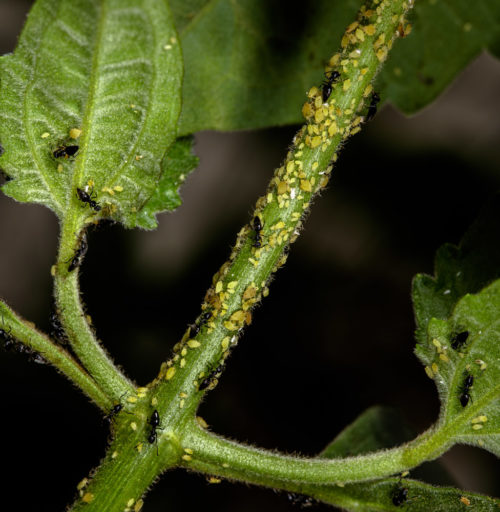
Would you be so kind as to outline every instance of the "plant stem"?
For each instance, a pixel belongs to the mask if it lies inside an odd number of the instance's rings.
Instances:
[[[107,410],[112,406],[112,402],[74,358],[62,347],[54,343],[44,334],[37,330],[25,320],[16,314],[2,302],[0,302],[0,308],[3,323],[1,328],[28,347],[39,353],[44,359],[52,364],[57,368],[72,381],[103,410]]]
[[[285,263],[289,246],[297,238],[313,199],[327,184],[339,151],[349,136],[360,131],[364,118],[373,109],[372,82],[399,32],[397,28],[405,23],[405,15],[412,0],[373,1],[374,8],[362,7],[357,20],[348,27],[341,44],[342,50],[331,58],[326,69],[326,76],[331,78],[332,91],[326,102],[322,91],[315,87],[310,90],[303,111],[308,122],[297,134],[282,166],[277,169],[265,196],[258,199],[251,223],[241,229],[230,258],[213,278],[213,284],[206,294],[197,328],[188,330],[180,343],[176,345],[174,357],[162,366],[155,382],[160,405],[159,411],[168,416],[167,421],[176,421],[179,426],[188,418],[192,418],[205,392],[215,386],[231,349],[235,346],[243,328],[252,321],[251,311],[268,292],[268,285],[274,272]],[[165,407],[174,401],[180,411]]]
[[[73,205],[73,213],[68,211],[67,217],[61,228],[61,235],[60,246],[57,264],[55,268],[55,297],[60,318],[73,350],[85,368],[100,387],[112,401],[116,402],[125,394],[134,392],[134,385],[119,371],[95,337],[80,300],[80,292],[78,282],[78,268],[70,272],[68,270],[68,263],[74,256],[76,250],[80,247],[82,232],[81,208],[77,205]]]
[[[339,484],[356,482],[389,476],[414,467],[423,462],[437,457],[446,451],[450,444],[450,436],[441,430],[431,429],[421,435],[411,442],[396,448],[353,457],[333,459],[293,457],[248,446],[224,439],[202,429],[194,420],[184,431],[182,442],[184,447],[192,450],[191,460],[185,463],[186,467],[220,476],[256,484],[276,487],[294,491],[297,487]]]

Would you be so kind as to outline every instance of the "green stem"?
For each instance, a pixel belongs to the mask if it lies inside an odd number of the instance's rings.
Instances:
[[[68,268],[68,263],[74,256],[80,245],[80,238],[83,232],[81,216],[81,207],[75,198],[76,203],[73,207],[73,213],[68,212],[66,219],[62,226],[59,254],[57,263],[55,267],[55,298],[61,321],[73,350],[83,365],[98,385],[113,402],[119,401],[123,395],[134,392],[134,386],[119,370],[114,364],[96,338],[93,330],[89,323],[80,299],[80,292],[78,282],[78,268],[69,273]]]
[[[47,361],[51,363],[72,381],[103,410],[108,410],[113,405],[110,400],[91,377],[69,353],[60,346],[54,343],[44,334],[37,330],[25,320],[16,314],[2,302],[0,302],[0,309],[2,316],[2,329],[11,336],[37,352]]]
[[[200,327],[200,333],[187,331],[180,343],[176,345],[174,358],[163,364],[155,382],[160,405],[158,410],[179,427],[193,417],[206,389],[214,388],[225,360],[236,343],[243,328],[250,323],[252,310],[267,293],[272,274],[285,262],[289,246],[297,238],[314,197],[326,186],[338,153],[348,137],[359,131],[371,100],[372,82],[398,34],[397,28],[405,23],[404,17],[410,5],[410,0],[375,0],[373,9],[361,8],[357,21],[349,26],[342,40],[342,50],[331,58],[326,69],[329,77],[334,70],[339,75],[332,83],[332,93],[325,103],[321,90],[315,87],[310,90],[303,111],[308,122],[297,134],[282,166],[277,169],[265,195],[258,200],[252,217],[260,219],[261,228],[255,220],[241,229],[230,258],[213,278],[213,286],[207,291],[198,323]],[[203,313],[210,318],[203,323]],[[173,402],[177,408],[169,407]]]
[[[370,480],[395,474],[414,467],[425,461],[432,460],[446,451],[450,444],[449,433],[442,430],[431,429],[407,444],[391,449],[358,456],[338,459],[308,458],[293,457],[248,446],[224,439],[202,429],[194,420],[184,431],[182,445],[192,453],[190,461],[184,461],[184,465],[192,469],[232,479],[294,491],[299,487],[303,492],[304,486],[335,485]]]

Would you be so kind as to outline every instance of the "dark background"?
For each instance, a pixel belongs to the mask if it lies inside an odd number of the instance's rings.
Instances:
[[[413,316],[409,292],[412,277],[418,272],[432,273],[434,252],[444,242],[456,243],[486,201],[499,188],[500,124],[500,62],[482,54],[437,102],[415,117],[407,120],[388,106],[344,148],[329,189],[317,200],[302,236],[292,248],[287,265],[277,274],[268,297],[254,315],[254,322],[240,342],[217,389],[209,395],[200,412],[215,432],[271,449],[314,455],[365,409],[376,404],[393,405],[420,433],[436,420],[439,405],[434,386],[413,354]],[[291,140],[295,127],[248,133],[202,133],[196,136],[196,151],[202,162],[182,189],[184,203],[175,213],[160,216],[160,229],[150,232],[108,228],[91,235],[89,252],[82,268],[82,287],[86,304],[106,348],[139,384],[148,383],[195,316],[213,274],[227,257],[238,230],[244,224]],[[61,511],[73,499],[77,485],[105,452],[107,432],[99,411],[53,369],[29,363],[20,355],[1,352],[3,466],[2,500],[12,500],[21,511]],[[54,214],[40,206],[19,204],[0,194],[0,295],[21,315],[47,330],[51,299],[50,266],[54,263],[59,228]],[[207,485],[203,477],[176,471],[163,478],[149,495],[143,511],[192,510],[243,511],[293,511],[284,494],[237,484]],[[440,460],[461,488],[499,495],[499,461],[488,453],[467,447],[455,447]],[[12,51],[31,1],[0,1],[0,54]]]

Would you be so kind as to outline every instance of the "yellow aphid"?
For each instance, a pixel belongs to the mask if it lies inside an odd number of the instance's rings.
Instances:
[[[319,93],[319,89],[315,86],[314,86],[309,90],[308,95],[308,97],[311,98],[315,96]]]
[[[432,343],[436,348],[441,349],[441,344],[435,337],[432,341]]]
[[[361,28],[357,28],[359,29],[356,29],[355,34],[358,40],[362,42],[364,41],[365,37],[365,35],[362,29]]]
[[[328,133],[330,137],[332,137],[336,134],[338,133],[338,128],[337,124],[333,121],[332,122],[328,128]]]
[[[132,498],[128,500],[127,503],[127,507],[131,507],[135,502],[135,499]]]
[[[277,190],[278,195],[282,195],[286,193],[288,189],[288,185],[285,181],[281,181],[278,183]]]
[[[245,312],[242,310],[238,310],[231,315],[230,320],[234,322],[243,322],[245,318]]]
[[[437,364],[436,363],[432,363],[431,367],[434,374],[437,374],[438,373],[438,369],[439,369]]]
[[[77,486],[77,490],[79,490],[83,489],[87,485],[89,481],[88,478],[83,478],[79,483]]]
[[[206,422],[202,417],[198,416],[197,415],[196,420],[200,427],[205,429],[208,428],[208,424]]]
[[[321,145],[322,141],[320,136],[315,136],[311,138],[310,143],[311,148],[315,148]]]
[[[373,25],[367,25],[363,27],[364,32],[368,35],[371,36],[375,34],[375,26]]]
[[[73,139],[77,139],[81,136],[82,132],[82,130],[77,128],[74,128],[69,131],[69,136]]]
[[[378,60],[382,62],[386,57],[388,52],[387,48],[385,47],[381,47],[376,53]]]
[[[167,371],[165,376],[165,380],[169,380],[172,379],[176,372],[176,368],[174,367],[170,367]]]
[[[41,138],[44,139],[49,137],[50,135],[50,133],[48,132],[44,132],[43,134],[42,132]]]
[[[470,506],[471,502],[467,497],[463,496],[462,495],[460,499],[461,503],[462,503],[467,506]]]
[[[187,343],[190,348],[197,348],[202,344],[196,340],[192,339],[187,342]]]
[[[302,114],[306,120],[312,117],[313,113],[313,109],[310,103],[309,102],[305,102],[302,108]]]
[[[134,507],[134,512],[140,512],[144,504],[143,500],[141,499],[139,499],[136,503]]]
[[[91,503],[93,501],[94,497],[95,496],[91,493],[85,493],[83,497],[82,496],[82,501],[86,503]]]
[[[349,79],[348,79],[343,82],[343,90],[346,91],[350,88],[351,84],[351,80]]]
[[[347,26],[346,33],[350,33],[352,32],[358,27],[359,23],[360,22],[354,21],[356,22],[352,22],[348,27]]]
[[[300,189],[306,192],[312,192],[312,188],[311,183],[310,181],[306,179],[301,179],[303,180],[300,180]]]
[[[445,355],[447,354],[442,353],[439,355],[439,359],[443,361],[444,362],[449,362],[449,358]]]

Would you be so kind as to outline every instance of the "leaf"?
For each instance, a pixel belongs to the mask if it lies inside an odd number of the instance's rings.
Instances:
[[[179,114],[182,65],[180,50],[168,5],[162,0],[38,0],[30,14],[14,54],[1,57],[0,69],[2,79],[0,93],[0,140],[5,150],[0,160],[0,167],[13,179],[3,187],[3,192],[20,201],[40,203],[49,207],[61,218],[78,203],[76,188],[87,188],[88,193],[94,192],[103,210],[93,217],[109,215],[131,228],[142,219],[137,215],[155,191],[161,172],[160,162],[176,135],[176,122]],[[54,158],[53,151],[60,145],[79,145],[79,150],[74,158]],[[88,207],[79,215],[90,215]]]
[[[355,512],[393,511],[408,510],[415,512],[453,512],[457,511],[490,512],[499,512],[500,500],[475,493],[462,491],[451,487],[438,487],[414,480],[389,478],[384,480],[362,484],[355,484],[344,487],[324,487],[317,490],[315,497],[323,502],[333,504],[345,510]],[[407,499],[402,501],[400,505],[395,505],[393,499],[403,498],[407,489]]]
[[[193,137],[185,137],[177,140],[171,147],[165,156],[162,162],[162,173],[160,181],[154,193],[138,214],[137,224],[148,229],[153,229],[157,227],[157,223],[155,215],[164,211],[171,211],[177,208],[181,204],[181,200],[178,190],[181,185],[190,171],[197,167],[199,159],[192,154]]]
[[[181,39],[185,64],[182,111],[179,129],[179,134],[189,134],[201,130],[239,130],[302,122],[301,109],[305,99],[305,92],[315,83],[321,82],[324,65],[338,46],[344,29],[354,18],[362,2],[358,0],[346,0],[342,2],[319,0],[305,4],[301,2],[270,2],[266,0],[221,0],[199,1],[172,0],[172,7]]]
[[[496,194],[489,202],[477,219],[464,236],[458,246],[447,244],[438,250],[435,263],[435,277],[422,274],[417,275],[413,282],[412,294],[417,326],[417,341],[425,344],[427,340],[427,327],[431,317],[446,319],[451,315],[453,308],[461,297],[468,293],[475,293],[500,276],[500,246],[496,240],[500,231],[500,194]]]
[[[325,458],[332,458],[357,455],[380,449],[392,447],[410,440],[414,437],[414,431],[406,424],[401,416],[394,410],[387,407],[376,406],[370,408],[360,415],[352,424],[347,427],[321,452],[319,456]]]
[[[182,43],[185,62],[185,74],[183,90],[183,108],[180,120],[179,134],[187,134],[206,129],[227,130],[249,129],[304,122],[301,112],[306,90],[322,81],[325,63],[339,47],[342,34],[362,4],[361,0],[300,2],[271,2],[264,0],[172,0],[172,10]],[[485,48],[500,49],[500,3],[493,0],[477,0],[472,10],[467,0],[420,0],[415,3],[411,34],[393,47],[378,82],[382,99],[390,101],[407,113],[414,112],[434,100],[464,67]]]
[[[477,294],[467,294],[457,304],[450,318],[446,320],[434,318],[428,323],[427,341],[417,345],[416,354],[426,367],[426,373],[435,380],[442,404],[439,426],[443,435],[457,442],[475,445],[486,449],[500,457],[500,280],[497,280]]]
[[[406,114],[411,114],[421,109],[438,97],[457,75],[483,50],[494,46],[500,38],[500,2],[493,0],[475,0],[472,10],[470,0],[424,0],[416,2],[411,19],[413,30],[410,37],[402,44],[397,45],[391,52],[378,81],[378,87],[381,91],[381,96],[388,99]]]

